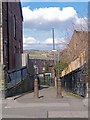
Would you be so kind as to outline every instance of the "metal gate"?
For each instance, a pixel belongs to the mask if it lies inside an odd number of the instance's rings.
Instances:
[[[40,86],[45,85],[49,87],[50,86],[54,86],[54,80],[50,75],[46,74],[42,74],[41,77],[39,74],[39,82]]]

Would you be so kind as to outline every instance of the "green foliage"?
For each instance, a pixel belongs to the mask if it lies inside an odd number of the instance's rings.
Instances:
[[[48,64],[45,68],[45,72],[50,72],[49,69]]]
[[[40,80],[40,85],[46,85],[47,83],[47,81],[43,79]]]
[[[59,63],[58,61],[54,67],[57,75],[58,73],[58,71],[60,75],[61,73],[68,65],[66,61],[62,60],[59,61]]]

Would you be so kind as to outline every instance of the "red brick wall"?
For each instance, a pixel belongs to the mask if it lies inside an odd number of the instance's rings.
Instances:
[[[4,47],[4,64],[6,64],[9,70],[10,69],[14,69],[15,67],[15,53],[22,53],[23,51],[23,42],[22,38],[23,40],[22,33],[22,13],[20,7],[20,3],[16,2],[15,3],[13,2],[9,2],[7,3],[3,2],[3,36],[4,46],[7,46],[5,47],[7,48]],[[14,38],[14,15],[16,19],[16,38]],[[5,42],[5,41],[7,41],[6,45]],[[21,45],[19,48],[19,44]],[[15,52],[15,48],[16,46],[16,50]],[[6,50],[6,55],[5,53]],[[22,49],[19,49],[20,48]]]

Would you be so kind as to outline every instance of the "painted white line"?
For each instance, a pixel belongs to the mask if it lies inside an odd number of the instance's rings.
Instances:
[[[69,107],[71,106],[67,103],[37,103],[23,104],[19,104],[21,103],[18,104],[14,105],[16,104],[8,105],[4,108],[19,108],[30,107],[28,108],[37,107]]]
[[[10,106],[5,106],[5,108],[13,108]]]

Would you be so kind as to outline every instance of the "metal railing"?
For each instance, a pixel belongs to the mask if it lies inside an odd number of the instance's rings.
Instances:
[[[22,67],[22,68],[9,71],[6,72],[6,85],[7,89],[13,87],[14,87],[22,81],[25,80],[25,79],[27,75],[27,67],[25,66],[26,67]]]

